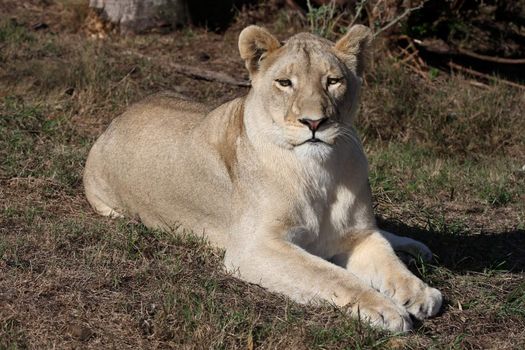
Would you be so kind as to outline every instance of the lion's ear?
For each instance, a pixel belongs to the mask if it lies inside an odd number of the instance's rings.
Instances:
[[[362,76],[369,55],[370,45],[373,37],[372,32],[368,27],[361,25],[353,25],[343,37],[336,42],[335,48],[340,54],[348,67],[356,72],[358,76]]]
[[[240,34],[238,44],[241,58],[245,61],[246,66],[251,76],[258,71],[260,61],[269,53],[277,49],[281,46],[280,42],[264,28],[252,25],[245,28]]]

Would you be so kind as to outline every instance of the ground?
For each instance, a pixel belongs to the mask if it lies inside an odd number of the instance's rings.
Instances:
[[[262,9],[241,12],[226,33],[216,34],[201,28],[184,29],[165,35],[153,34],[131,37],[108,36],[104,39],[93,38],[82,29],[86,9],[74,1],[25,1],[5,0],[0,5],[0,188],[0,349],[85,348],[224,348],[333,349],[350,348],[460,348],[525,349],[525,144],[524,91],[496,83],[486,86],[472,83],[470,78],[433,71],[427,80],[405,68],[394,58],[385,58],[382,45],[377,46],[366,79],[363,104],[357,123],[369,157],[376,210],[381,227],[425,242],[436,254],[431,264],[413,263],[413,270],[444,294],[445,304],[439,316],[421,323],[407,336],[378,331],[349,318],[344,310],[328,305],[306,307],[225,274],[221,268],[222,253],[191,234],[177,235],[149,230],[136,221],[104,219],[93,212],[83,194],[81,176],[88,149],[113,118],[133,102],[153,92],[169,89],[213,105],[246,93],[247,88],[199,80],[170,71],[169,61],[227,73],[239,79],[248,78],[235,47],[238,33],[248,23],[264,24],[283,39],[301,29],[301,22],[284,11],[270,15]]]

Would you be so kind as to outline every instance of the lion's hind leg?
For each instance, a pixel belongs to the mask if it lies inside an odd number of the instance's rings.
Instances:
[[[112,218],[112,219],[125,217],[112,207],[111,207],[109,203],[102,198],[97,192],[97,191],[90,187],[86,185],[85,189],[85,193],[89,203],[98,214]]]
[[[87,196],[89,202],[95,211],[100,215],[109,217],[113,219],[119,218],[123,218],[124,216],[112,208],[99,198],[95,195],[89,194],[87,190],[86,193],[86,198]]]
[[[380,230],[381,235],[387,240],[395,251],[399,253],[399,252],[404,253],[410,256],[406,258],[401,258],[406,262],[406,260],[411,260],[410,257],[417,258],[421,258],[425,262],[431,262],[433,254],[430,249],[423,243],[408,237],[400,236],[394,234],[383,230]]]
[[[117,206],[117,201],[113,198],[116,196],[109,194],[112,192],[111,189],[97,172],[93,168],[89,158],[84,172],[83,180],[86,198],[95,211],[100,215],[112,218],[120,218],[124,217],[120,212],[116,210]]]

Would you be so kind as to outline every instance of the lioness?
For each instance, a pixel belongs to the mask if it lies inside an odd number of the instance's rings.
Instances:
[[[207,106],[165,94],[155,96],[135,105],[113,122],[91,149],[84,174],[86,196],[96,211],[102,215],[138,217],[148,227],[168,229],[179,222],[226,250],[224,266],[243,279],[258,284],[303,303],[324,299],[345,308],[353,315],[392,331],[406,331],[412,328],[411,314],[419,320],[435,315],[442,304],[442,294],[413,275],[398,258],[393,248],[430,254],[424,244],[378,230],[373,213],[366,158],[353,124],[358,105],[361,80],[371,39],[371,31],[365,26],[355,25],[336,43],[305,33],[295,35],[283,44],[262,27],[250,26],[241,31],[238,48],[250,75],[252,87],[247,95],[210,110]]]

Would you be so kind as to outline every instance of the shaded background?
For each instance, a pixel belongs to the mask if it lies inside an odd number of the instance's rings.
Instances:
[[[324,23],[330,27],[325,33],[318,33],[330,38],[341,32],[351,23],[363,23],[378,31],[388,26],[383,38],[403,49],[409,49],[411,44],[416,47],[421,58],[430,64],[442,70],[458,69],[457,65],[484,73],[497,74],[511,80],[520,81],[525,80],[525,11],[524,0],[513,1],[495,0],[490,1],[464,0],[445,1],[439,0],[394,1],[388,0],[353,1],[301,0],[274,0],[263,3],[277,11],[285,7],[293,11],[298,16],[319,24]],[[258,2],[251,0],[238,0],[222,1],[200,0],[191,1],[181,0],[90,0],[90,7],[97,10],[102,19],[110,22],[122,33],[140,33],[159,30],[166,32],[189,25],[204,26],[210,30],[218,32],[225,31],[241,8],[256,6]]]

